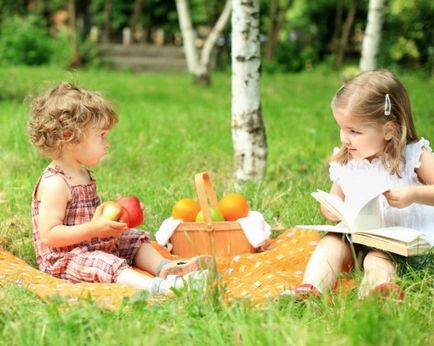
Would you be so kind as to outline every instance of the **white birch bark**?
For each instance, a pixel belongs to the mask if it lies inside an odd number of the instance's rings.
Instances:
[[[204,46],[201,52],[200,61],[197,71],[197,75],[199,79],[205,78],[209,78],[209,71],[210,59],[212,51],[220,34],[223,30],[227,23],[231,12],[232,5],[231,0],[227,0],[224,8],[212,30],[205,41]]]
[[[232,134],[234,149],[235,178],[239,181],[254,180],[260,180],[265,176],[267,153],[267,145],[264,124],[262,118],[260,95],[260,68],[261,64],[260,53],[259,24],[259,0],[232,0],[232,18]]]
[[[195,79],[202,83],[206,84],[210,84],[210,74],[209,69],[211,53],[221,32],[222,32],[228,21],[231,11],[231,0],[227,0],[225,6],[216,23],[205,41],[204,46],[200,54],[200,60],[198,51],[194,44],[194,37],[192,24],[188,6],[187,0],[176,0],[177,9],[183,41],[183,44],[189,72],[194,75]]]
[[[181,32],[183,40],[183,45],[186,57],[187,65],[188,69],[190,73],[194,74],[197,69],[198,63],[198,56],[196,48],[194,44],[194,36],[190,14],[189,12],[187,0],[176,0],[176,3]]]
[[[377,66],[377,58],[378,52],[381,36],[381,32],[385,7],[384,0],[370,0],[369,5],[368,18],[362,45],[362,51],[360,63],[359,67],[361,72],[370,70],[374,70]]]

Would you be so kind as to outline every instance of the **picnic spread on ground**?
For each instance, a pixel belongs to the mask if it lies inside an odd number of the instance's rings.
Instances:
[[[290,228],[274,239],[269,240],[265,246],[266,250],[258,253],[248,253],[232,256],[216,257],[216,264],[219,275],[219,283],[223,288],[224,300],[228,302],[239,299],[244,299],[256,304],[261,304],[271,299],[277,298],[281,292],[295,287],[301,283],[305,267],[320,237],[319,233],[315,231],[304,231]],[[42,272],[7,251],[0,250],[0,285],[12,284],[23,287],[45,300],[55,297],[60,297],[69,303],[73,303],[90,298],[99,306],[110,309],[115,309],[119,307],[125,298],[130,298],[140,290],[125,285],[98,283],[71,283]],[[169,259],[175,258],[167,249],[161,246],[156,242],[152,242],[153,246],[165,257]],[[150,303],[154,300],[161,301],[161,297],[150,297]],[[351,281],[347,280],[343,282],[347,286],[351,286]]]

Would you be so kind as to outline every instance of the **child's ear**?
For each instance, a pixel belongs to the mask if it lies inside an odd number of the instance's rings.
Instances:
[[[63,133],[63,139],[67,140],[71,139],[71,138],[73,135],[72,131],[68,130],[64,130]]]
[[[62,135],[63,137],[63,141],[64,139],[65,143],[68,143],[72,141],[74,137],[74,133],[70,130],[64,130]]]
[[[389,121],[383,126],[384,134],[384,139],[387,141],[391,140],[394,136],[396,131],[396,125],[393,121]]]

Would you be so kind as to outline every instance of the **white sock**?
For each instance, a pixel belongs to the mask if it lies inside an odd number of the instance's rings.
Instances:
[[[158,265],[156,272],[156,276],[159,276],[161,271],[165,265],[166,265],[170,263],[171,263],[171,261],[167,259],[163,259],[163,261],[162,259]]]
[[[179,288],[183,287],[184,283],[184,282],[180,276],[173,275],[169,275],[166,279],[163,279],[159,277],[155,277],[153,280],[149,290],[152,295],[163,294],[163,295],[168,293],[171,288]]]

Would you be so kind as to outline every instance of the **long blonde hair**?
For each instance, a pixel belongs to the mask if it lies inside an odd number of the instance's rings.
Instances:
[[[378,70],[364,72],[355,77],[343,85],[337,92],[332,101],[332,108],[344,109],[350,112],[352,116],[360,117],[364,121],[369,122],[373,122],[381,126],[392,120],[395,126],[394,135],[391,140],[387,142],[381,159],[383,164],[393,174],[400,175],[399,173],[404,159],[403,155],[405,146],[409,143],[418,140],[413,120],[410,102],[407,91],[398,78],[389,71],[385,70]],[[334,155],[331,159],[344,164],[348,163],[351,157],[346,147],[342,145],[338,153]],[[385,105],[386,95],[389,95],[390,103],[390,114],[386,115]]]

